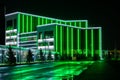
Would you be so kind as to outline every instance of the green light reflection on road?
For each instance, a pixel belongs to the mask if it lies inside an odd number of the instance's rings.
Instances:
[[[68,61],[70,62],[55,62],[52,64],[48,66],[44,66],[38,67],[40,66],[35,67],[33,66],[29,67],[31,66],[23,67],[18,69],[18,68],[14,70],[13,69],[12,76],[11,78],[17,80],[15,79],[20,80],[62,80],[63,77],[72,77],[72,76],[81,74],[86,68],[87,70],[87,66],[92,64],[94,62],[92,61],[86,61],[76,62],[72,61],[74,62]]]

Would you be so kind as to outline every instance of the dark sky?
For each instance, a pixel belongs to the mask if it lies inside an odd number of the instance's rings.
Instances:
[[[103,35],[103,49],[114,49],[114,43],[116,42],[118,48],[120,49],[119,44],[120,46],[119,31],[119,24],[120,26],[119,17],[120,19],[119,10],[120,10],[119,6],[119,2],[106,0],[102,1],[100,1],[96,0],[96,2],[91,0],[77,0],[79,1],[73,0],[69,1],[61,0],[6,0],[8,1],[4,1],[4,3],[6,7],[6,13],[12,13],[10,12],[20,11],[35,14],[43,16],[53,17],[54,18],[65,19],[69,20],[74,19],[74,20],[78,19],[82,20],[87,19],[89,23],[89,26],[98,26],[102,27]]]

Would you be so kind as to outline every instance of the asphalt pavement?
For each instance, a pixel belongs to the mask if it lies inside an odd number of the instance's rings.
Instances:
[[[94,62],[91,66],[87,67],[89,68],[87,69],[81,73],[81,74],[74,77],[74,80],[120,80],[120,61],[98,61]]]
[[[8,66],[0,67],[0,80],[69,80],[69,79],[73,80],[73,76],[75,75],[79,75],[80,74],[85,70],[89,67],[87,66],[89,66],[95,62],[91,61],[69,61],[67,62],[48,62],[36,64],[31,64],[27,65],[29,64],[24,65]]]

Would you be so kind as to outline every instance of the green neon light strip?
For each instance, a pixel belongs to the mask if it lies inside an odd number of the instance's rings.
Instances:
[[[65,20],[65,22],[87,22],[89,20]]]
[[[41,25],[45,24],[44,23],[44,18],[42,18],[42,24]]]
[[[30,16],[30,23],[31,21],[30,25],[31,23],[30,28],[30,32],[32,32],[32,16]]]
[[[40,18],[38,18],[38,25],[40,25]]]
[[[18,14],[18,33],[20,33],[20,14]]]
[[[6,16],[8,16],[14,14],[18,14],[19,13],[25,15],[36,17],[42,18],[46,19],[45,18],[53,20],[65,21],[64,20],[53,18],[42,16],[32,14],[20,12],[16,12],[14,13],[13,13],[5,15]],[[75,19],[75,21],[76,21],[76,20]]]
[[[24,15],[22,15],[22,33],[24,33]]]
[[[69,52],[69,27],[67,27],[67,55]],[[66,21],[65,24],[66,26]]]
[[[71,28],[71,54],[73,58],[73,28]],[[70,27],[72,24],[73,23],[70,23]]]
[[[48,24],[48,19],[46,19],[46,24]]]
[[[62,34],[63,36],[62,31],[62,26],[60,26],[60,51],[61,55],[63,50],[61,49],[63,49],[62,46]],[[61,22],[60,23],[61,25]]]
[[[55,36],[56,40],[56,52],[58,52],[58,26],[56,24],[56,38]]]
[[[53,23],[53,20],[51,20],[51,23]]]
[[[87,22],[89,20],[65,20],[67,21],[64,20],[53,18],[42,16],[32,14],[20,12],[16,12],[8,14],[4,15],[7,16],[8,16],[16,14],[20,14],[30,16],[35,17],[42,18],[46,19],[44,18],[54,20],[64,21],[63,22],[65,21],[66,22],[78,22],[83,21]]]
[[[86,54],[86,58],[88,55],[88,31],[86,28],[85,32],[85,44]],[[86,21],[86,26],[85,27],[87,28],[88,27],[88,23]]]
[[[44,20],[44,23],[42,24],[46,24],[46,18],[42,20]]]
[[[26,32],[28,32],[28,16],[26,16]]]
[[[44,20],[44,24],[46,24],[46,17]]]
[[[94,54],[94,40],[93,42],[94,38],[94,33],[92,28],[91,33],[91,55],[93,58]]]
[[[80,35],[81,37],[80,32],[81,32],[79,28],[78,35],[78,39],[79,47],[77,48],[81,49],[81,38]],[[81,29],[81,22],[79,22],[79,26]],[[81,54],[82,54],[82,53],[81,52]]]
[[[100,27],[99,32],[99,54],[101,60],[102,58],[102,29]]]
[[[80,30],[78,28],[77,33],[77,37],[78,35],[77,40],[77,48],[79,52],[80,46],[79,48],[80,44],[80,37],[79,32]]]

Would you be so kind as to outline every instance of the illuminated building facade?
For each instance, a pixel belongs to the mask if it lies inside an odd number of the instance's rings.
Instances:
[[[75,53],[84,54],[87,56],[89,56],[93,57],[95,53],[99,54],[99,56],[102,56],[102,31],[101,27],[88,27],[88,21],[86,20],[63,20],[52,18],[41,16],[25,13],[19,12],[16,12],[8,14],[5,15],[6,21],[6,45],[10,45],[19,47],[23,47],[35,49],[49,50],[57,52],[62,55],[63,54],[65,54],[73,56]]]

